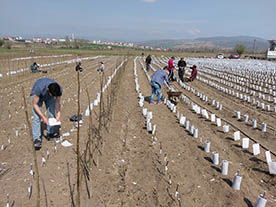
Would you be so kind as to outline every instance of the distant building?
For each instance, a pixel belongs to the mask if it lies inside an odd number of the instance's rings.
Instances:
[[[66,39],[62,38],[58,39],[58,42],[66,42]]]
[[[42,43],[43,41],[44,40],[40,37],[36,37],[32,38],[32,41],[35,43]]]
[[[15,36],[15,40],[22,40],[22,37],[21,36],[17,36],[16,38]]]
[[[32,40],[27,39],[26,38],[25,43],[33,43]]]

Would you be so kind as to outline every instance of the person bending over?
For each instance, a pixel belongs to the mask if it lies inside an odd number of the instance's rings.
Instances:
[[[32,130],[34,142],[34,146],[36,150],[40,150],[42,141],[41,132],[41,119],[47,126],[47,139],[54,137],[53,127],[49,126],[48,118],[54,118],[58,121],[60,121],[61,115],[61,110],[60,112],[61,107],[60,103],[62,94],[62,87],[55,81],[49,78],[42,78],[37,80],[33,86],[30,94],[31,98],[32,109],[33,115],[32,126]],[[45,103],[47,111],[48,119],[41,111],[43,103]]]
[[[152,74],[151,82],[152,94],[150,100],[150,104],[155,104],[154,99],[155,94],[157,94],[157,104],[161,104],[161,100],[160,102],[161,96],[161,88],[165,80],[169,87],[170,85],[168,78],[168,68],[166,65],[163,69],[155,71],[153,75]]]

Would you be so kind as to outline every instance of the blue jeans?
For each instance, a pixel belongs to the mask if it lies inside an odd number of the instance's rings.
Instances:
[[[40,117],[32,106],[33,117],[32,124],[32,130],[34,141],[36,140],[40,140],[41,142],[41,117]],[[49,118],[54,118],[55,116],[55,101],[56,101],[54,97],[50,97],[45,100],[40,99],[38,103],[39,108],[40,106],[40,110],[41,110],[43,103],[44,101],[46,106],[48,117]],[[47,134],[53,134],[53,127],[47,126]],[[31,96],[31,105],[33,101],[33,96]]]
[[[159,84],[155,82],[151,81],[152,93],[150,100],[150,103],[152,103],[155,95],[157,92],[157,100],[158,104],[160,102],[161,94],[161,88]]]

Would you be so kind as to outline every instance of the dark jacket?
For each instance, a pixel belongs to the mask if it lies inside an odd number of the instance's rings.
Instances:
[[[151,64],[152,59],[151,58],[150,56],[147,56],[146,61],[147,64]]]
[[[179,69],[181,67],[186,67],[186,63],[183,59],[183,61],[179,60],[178,65]]]

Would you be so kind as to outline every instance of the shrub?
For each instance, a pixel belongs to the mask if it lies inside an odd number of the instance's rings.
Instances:
[[[2,47],[5,43],[5,41],[4,40],[0,40],[0,47]]]
[[[235,47],[234,51],[240,55],[240,56],[245,53],[246,53],[247,49],[244,45],[240,44],[237,44]]]

